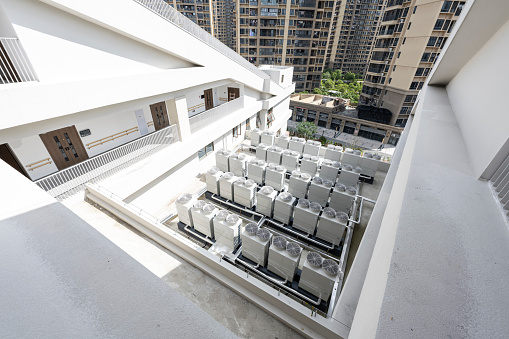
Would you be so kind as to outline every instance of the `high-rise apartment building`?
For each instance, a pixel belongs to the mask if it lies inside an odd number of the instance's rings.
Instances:
[[[236,18],[236,0],[213,0],[213,12],[214,36],[222,42],[236,52],[236,32],[235,28]]]
[[[382,17],[376,41],[372,51],[366,76],[359,103],[387,109],[392,112],[391,125],[404,127],[415,103],[417,96],[448,38],[466,1],[436,1],[432,2],[425,0],[389,0],[386,4],[385,11]]]
[[[330,31],[331,38],[327,48],[326,63],[330,69],[340,69],[344,72],[349,72],[365,74],[369,57],[374,41],[376,37],[376,33],[383,11],[384,0],[348,0],[344,1],[339,1],[334,10],[335,23]]]
[[[211,0],[163,0],[167,3],[176,9],[186,17],[202,28],[209,33],[215,36],[214,30],[217,26],[215,25],[214,18],[214,9],[215,3]]]

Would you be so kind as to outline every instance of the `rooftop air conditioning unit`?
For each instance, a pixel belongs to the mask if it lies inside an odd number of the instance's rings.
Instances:
[[[356,187],[359,180],[360,174],[362,170],[359,166],[354,168],[349,164],[347,164],[343,163],[343,164],[340,175],[339,174],[338,182],[343,184],[347,186],[351,186]]]
[[[304,154],[301,163],[300,171],[303,173],[307,173],[311,175],[312,176],[316,175],[319,165],[319,157],[315,156],[312,156],[308,154]]]
[[[243,178],[239,178],[234,184],[234,202],[243,206],[250,208],[254,207],[256,202],[255,197],[256,190],[257,186],[253,180]]]
[[[328,159],[326,159],[322,162],[319,174],[320,178],[329,180],[333,182],[334,183],[336,182],[339,171],[339,169],[341,165],[339,161],[334,161],[334,162]]]
[[[295,151],[301,154],[304,152],[305,138],[293,137],[292,138],[289,142],[289,147],[288,147],[291,151]]]
[[[281,165],[285,167],[288,171],[292,171],[297,169],[300,156],[300,155],[297,151],[284,150],[282,154],[282,158]]]
[[[212,204],[208,204],[202,200],[198,200],[193,206],[191,210],[193,220],[194,228],[197,231],[211,238],[214,238],[213,219],[219,210]]]
[[[178,198],[175,203],[179,220],[181,222],[187,225],[192,226],[193,226],[193,224],[191,212],[192,207],[196,201],[197,200],[193,198],[191,194],[187,193],[186,193],[178,197]]]
[[[310,183],[311,179],[311,175],[294,170],[290,178],[288,191],[297,198],[302,199],[306,197]]]
[[[281,192],[278,196],[275,201],[273,217],[274,219],[283,223],[284,224],[288,225],[292,217],[294,208],[294,204],[296,200],[290,193],[286,192]]]
[[[279,191],[282,191],[284,187],[284,181],[286,173],[286,169],[282,166],[274,164],[268,164],[270,165],[266,168],[265,179],[265,185],[271,186],[275,189]]]
[[[361,174],[370,177],[375,177],[378,167],[380,163],[380,158],[375,155],[375,156],[371,153],[369,153],[365,152],[363,157],[359,160],[359,165],[362,169]]]
[[[247,174],[249,179],[251,179],[257,183],[257,184],[261,185],[264,183],[267,164],[262,160],[255,159],[251,159],[248,163],[248,172]]]
[[[276,144],[277,146],[282,148],[283,149],[288,149],[289,145],[290,137],[287,135],[285,134],[278,137],[276,137]]]
[[[272,218],[273,214],[275,200],[277,195],[277,191],[273,187],[269,186],[263,186],[256,194],[257,203],[256,206],[256,210],[257,212],[269,217]]]
[[[240,229],[242,222],[239,216],[235,214],[231,214],[225,210],[220,210],[216,215],[213,220],[214,232],[214,237],[216,241],[226,246],[232,250],[236,248],[240,241]]]
[[[227,172],[223,174],[219,180],[220,190],[220,196],[228,200],[233,201],[233,192],[234,188],[233,186],[234,182],[238,179],[232,172]]]
[[[309,186],[308,199],[315,202],[319,204],[323,207],[325,207],[329,199],[330,193],[333,185],[332,181],[318,177],[314,177]]]
[[[275,139],[275,133],[272,131],[267,131],[267,130],[262,132],[260,142],[270,146],[274,145]]]
[[[260,142],[261,134],[262,133],[260,129],[256,128],[251,131],[251,146],[257,147]]]
[[[348,221],[348,215],[342,212],[337,213],[334,209],[328,207],[323,210],[318,222],[317,227],[316,237],[323,240],[328,242],[336,246],[340,243]]]
[[[319,141],[307,140],[306,144],[304,146],[304,153],[307,154],[314,156],[318,156],[320,152],[321,147],[321,143]]]
[[[256,158],[260,160],[266,161],[267,153],[268,146],[266,144],[262,143],[260,143],[256,148]]]
[[[361,159],[360,152],[361,151],[349,149],[348,147],[343,155],[342,162],[344,164],[349,164],[354,167],[359,165]]]
[[[352,211],[353,204],[355,200],[357,192],[355,187],[347,187],[343,184],[339,183],[335,185],[335,186],[333,191],[331,195],[329,206],[338,212],[343,212],[349,215]]]
[[[228,158],[230,157],[231,153],[229,150],[221,150],[221,149],[216,152],[216,165],[219,169],[220,170],[224,172],[228,172],[229,170],[229,162]]]
[[[272,245],[269,249],[267,269],[287,281],[292,282],[299,264],[302,249],[296,242],[288,242],[283,236],[275,236],[272,240]]]
[[[327,159],[333,161],[340,161],[341,159],[342,151],[342,147],[338,146],[330,145],[328,145],[325,151],[325,154],[324,159]]]
[[[320,205],[314,202],[310,202],[306,199],[300,199],[294,209],[293,227],[308,234],[313,235],[315,231],[318,220],[319,215],[322,209]]]
[[[257,224],[253,223],[249,223],[245,228],[241,234],[242,246],[242,256],[252,261],[257,265],[265,267],[267,263],[268,253],[270,242],[272,235],[267,229],[263,228],[258,228]]]
[[[245,177],[246,176],[246,172],[247,156],[244,154],[232,154],[229,158],[229,167],[230,171],[234,173],[234,175],[241,177]]]
[[[219,178],[225,173],[222,171],[220,171],[218,167],[213,166],[213,167],[208,170],[205,175],[207,191],[208,191],[214,194],[219,195]]]
[[[281,147],[274,146],[267,148],[267,154],[266,156],[267,160],[265,160],[269,163],[276,163],[274,164],[280,165],[281,163],[281,161],[283,150]]]
[[[340,273],[339,265],[331,259],[323,259],[321,255],[315,252],[309,252],[303,266],[298,288],[301,288],[321,299],[327,301],[331,295],[332,291]]]

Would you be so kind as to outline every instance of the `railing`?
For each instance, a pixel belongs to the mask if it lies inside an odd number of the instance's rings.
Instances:
[[[211,109],[198,114],[194,116],[189,119],[191,133],[198,131],[234,112],[234,111],[242,109],[244,105],[244,98],[242,95],[241,97],[215,107]]]
[[[40,167],[51,164],[52,163],[52,159],[50,158],[45,158],[45,159],[29,164],[25,166],[29,171],[32,171]],[[36,165],[38,166],[35,166]]]
[[[173,24],[179,27],[216,50],[238,64],[264,79],[268,79],[271,78],[267,74],[248,62],[240,55],[228,47],[190,20],[181,14],[171,6],[162,0],[133,0],[136,2],[167,20]]]
[[[0,38],[0,84],[34,81],[38,81],[36,75],[20,42],[18,38]]]
[[[179,137],[177,125],[173,125],[153,133],[135,140],[109,151],[36,181],[35,183],[51,195],[59,200],[63,200],[70,196],[81,191],[86,183],[91,182],[98,182],[136,163],[178,141]]]
[[[90,149],[97,146],[102,145],[107,142],[109,142],[121,137],[126,136],[139,130],[138,127],[134,127],[127,130],[122,131],[117,133],[97,140],[86,144],[87,148]]]

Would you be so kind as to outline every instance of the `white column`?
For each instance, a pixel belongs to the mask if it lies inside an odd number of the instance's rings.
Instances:
[[[180,141],[186,140],[191,134],[190,126],[187,107],[187,102],[185,96],[181,96],[173,99],[167,100],[166,103],[167,108],[170,121],[171,124],[177,124],[179,132]]]

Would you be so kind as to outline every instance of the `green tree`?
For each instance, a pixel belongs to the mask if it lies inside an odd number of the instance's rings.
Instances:
[[[344,80],[348,80],[351,81],[355,80],[355,78],[356,78],[354,73],[351,72],[347,72],[345,76],[344,75]]]
[[[317,131],[317,126],[312,122],[300,122],[297,126],[296,131],[296,135],[303,138],[309,139],[313,139],[314,135]]]

